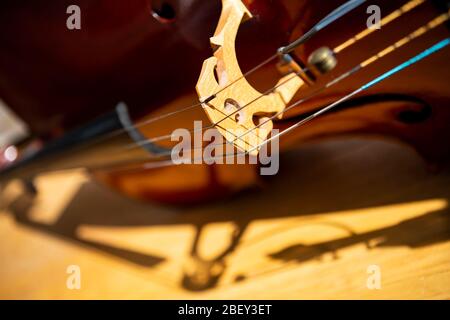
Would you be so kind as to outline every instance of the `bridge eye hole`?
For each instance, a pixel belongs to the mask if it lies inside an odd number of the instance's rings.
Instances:
[[[232,99],[227,99],[224,104],[224,107],[225,111],[228,115],[232,115],[232,118],[236,123],[241,124],[245,121],[245,115],[243,111],[236,111],[240,109],[242,109],[241,108],[238,102]]]

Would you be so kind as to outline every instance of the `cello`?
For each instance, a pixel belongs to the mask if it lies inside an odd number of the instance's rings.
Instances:
[[[180,204],[196,203],[220,198],[256,185],[262,179],[259,162],[229,163],[196,163],[195,159],[175,165],[171,156],[178,141],[173,141],[173,131],[181,128],[193,134],[215,129],[234,150],[248,158],[254,157],[273,141],[278,140],[281,153],[303,144],[341,136],[360,135],[393,139],[414,148],[430,166],[440,167],[450,160],[450,108],[450,73],[448,39],[449,2],[425,0],[375,1],[382,14],[377,27],[367,28],[369,3],[362,1],[223,0],[219,1],[181,0],[91,1],[87,0],[69,1],[52,0],[41,3],[5,0],[0,5],[0,97],[30,128],[33,137],[19,145],[19,156],[0,170],[0,183],[19,178],[31,186],[35,176],[48,171],[84,168],[98,181],[132,198]],[[81,28],[73,30],[66,28],[67,8],[74,4],[80,8]],[[204,150],[207,145],[202,142],[197,149]],[[222,160],[227,154],[213,155]],[[227,134],[239,129],[238,134]]]

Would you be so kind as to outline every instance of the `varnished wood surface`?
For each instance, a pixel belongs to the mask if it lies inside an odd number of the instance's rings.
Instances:
[[[419,158],[408,148],[391,143],[365,140],[343,140],[307,146],[282,158],[280,174],[258,189],[221,202],[190,208],[172,208],[133,202],[97,185],[80,172],[60,173],[39,177],[38,186],[42,193],[33,201],[21,194],[17,184],[11,184],[4,190],[0,210],[0,298],[69,299],[109,298],[168,299],[190,298],[197,299],[248,298],[299,299],[314,298],[343,299],[395,299],[450,299],[450,230],[449,226],[450,172],[430,173]],[[193,280],[186,276],[195,266],[196,256],[204,260],[218,260],[213,269],[218,273],[217,281],[211,281],[208,288],[194,290]],[[66,286],[66,267],[77,264],[81,269],[81,290],[69,290]],[[381,269],[381,290],[369,290],[366,286],[369,265],[378,265]]]

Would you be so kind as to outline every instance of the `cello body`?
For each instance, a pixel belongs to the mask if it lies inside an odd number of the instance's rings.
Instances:
[[[212,53],[209,40],[213,33],[221,12],[221,2],[217,0],[169,0],[165,1],[137,0],[128,1],[114,0],[88,1],[49,0],[44,2],[3,0],[0,8],[0,97],[28,126],[33,136],[45,143],[56,139],[111,110],[120,101],[125,101],[135,123],[193,104],[198,99],[194,89],[203,63]],[[360,135],[393,139],[413,148],[433,167],[444,165],[450,158],[450,50],[446,49],[349,101],[336,110],[313,121],[281,140],[281,152],[286,151],[302,144],[341,136]],[[256,185],[260,182],[255,165],[183,165],[147,170],[138,163],[120,167],[91,169],[92,176],[114,189],[133,198],[174,203],[192,203],[219,198]],[[241,70],[249,70],[275,52],[280,47],[296,39],[343,1],[243,0],[253,17],[242,24],[236,39],[236,53]],[[293,100],[298,100],[316,86],[325,83],[419,27],[446,9],[444,1],[427,1],[421,7],[360,41],[337,56],[338,64],[335,69],[312,85],[299,90]],[[409,57],[425,49],[449,33],[447,26],[442,25],[338,85],[290,111],[280,120],[274,122],[274,126],[281,130],[346,94]],[[310,53],[322,46],[336,47],[366,27],[367,14],[364,6],[296,49],[292,55],[299,61],[306,61]],[[209,121],[201,107],[190,112],[152,123],[141,128],[142,134],[149,138],[166,134],[177,128],[192,128],[194,120]],[[248,77],[248,81],[261,92],[275,85],[281,75],[274,62]],[[67,7],[74,4],[81,8],[81,30],[70,30],[66,27]],[[375,1],[387,15],[406,1]]]

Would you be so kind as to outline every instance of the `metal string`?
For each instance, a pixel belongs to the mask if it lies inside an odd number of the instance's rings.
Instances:
[[[280,48],[279,52],[283,52],[282,48],[288,52],[292,51],[295,47],[308,40],[314,34],[327,26],[363,3],[365,1],[356,1],[352,0],[347,2],[337,9],[336,9],[309,31],[311,35],[306,37],[302,37],[295,41],[290,45]],[[308,71],[308,68],[304,68],[297,72],[292,72],[294,75],[277,85],[269,89],[248,103],[238,108],[217,122],[201,128],[187,130],[192,133],[212,128],[246,108],[250,105],[298,76],[303,73]],[[400,8],[396,10],[381,20],[380,25],[385,26],[403,14],[408,12],[425,2],[425,0],[411,0]],[[378,29],[368,29],[359,33],[355,36],[337,47],[332,51],[336,54]],[[241,124],[240,126],[247,130],[245,133],[238,136],[224,128],[223,129],[236,137],[232,142],[240,140],[249,145],[248,141],[241,139],[249,133],[253,134],[254,130],[283,114],[286,109],[280,112],[259,124],[255,127],[248,129]],[[125,148],[131,149],[164,140],[169,140],[172,134],[167,134],[161,136],[130,144]],[[357,68],[366,67],[365,63],[369,64],[373,62],[371,59],[377,59],[384,55],[382,50],[378,55],[373,56]],[[216,95],[242,78],[231,83],[217,92]],[[343,79],[351,74],[359,70],[354,70],[349,74],[342,75]],[[249,71],[248,75],[259,67],[258,66]],[[272,57],[265,61],[268,62],[274,57]],[[205,101],[211,101],[212,99],[205,99]],[[334,84],[333,82],[330,86]]]
[[[157,121],[185,112],[196,108],[202,106],[202,104],[213,100],[216,96],[242,79],[247,77],[266,65],[279,57],[279,53],[282,48],[280,48],[279,52],[271,56],[243,74],[243,75],[234,80],[210,96],[205,98],[198,102],[186,107],[177,110],[136,122],[132,127],[128,126],[118,129],[103,136],[95,139],[92,143],[98,143],[117,136],[132,129],[137,129]],[[316,33],[340,18],[361,4],[366,0],[350,0],[334,10],[307,32],[309,34],[308,38],[303,40],[302,43],[306,42],[309,39]],[[149,143],[165,140],[170,138],[171,135],[163,135],[161,136],[152,138],[146,141]],[[212,127],[216,124],[213,124],[202,129],[207,129]],[[136,144],[140,145],[146,142],[139,142]],[[290,44],[284,48],[287,48],[293,44]],[[302,39],[299,39],[294,42],[297,42]]]
[[[364,91],[365,91],[401,71],[415,64],[429,56],[441,50],[450,44],[450,38],[446,38],[437,43],[406,61],[384,73],[356,89],[352,92],[305,118],[301,120],[279,133],[271,137],[252,149],[245,152],[226,154],[219,157],[213,157],[206,159],[198,159],[201,160],[216,160],[230,157],[234,157],[237,155],[248,155],[253,151],[262,147],[263,147],[275,139],[278,139],[282,136],[301,126],[302,126],[321,115],[335,108],[351,98]],[[147,169],[170,166],[174,164],[172,160],[166,160],[164,161],[150,162],[140,165],[139,168],[133,168],[129,170]]]
[[[333,86],[359,71],[390,53],[398,49],[434,28],[442,24],[450,18],[450,10],[449,12],[442,14],[398,41],[377,53],[341,75],[316,90],[305,97],[290,105],[281,111],[238,136],[234,135],[236,138],[232,141],[228,142],[229,143],[233,144],[237,140],[248,134],[252,131],[270,121],[278,117],[286,112],[318,95],[323,91]],[[170,155],[171,151],[167,152],[157,156],[157,157]],[[221,144],[213,144],[210,146],[216,146],[225,145],[227,142],[226,142]],[[199,147],[195,148],[191,148],[190,150],[196,150],[201,148]],[[289,81],[292,78],[288,78],[285,82]],[[155,158],[155,157],[150,157],[150,159]]]

